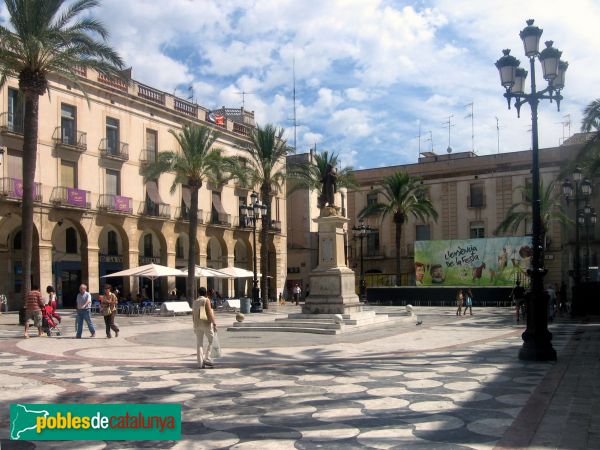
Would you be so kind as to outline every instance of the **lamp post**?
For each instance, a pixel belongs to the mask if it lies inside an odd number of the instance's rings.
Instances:
[[[573,185],[570,180],[565,180],[562,185],[562,192],[568,204],[571,198],[574,197],[576,218],[575,235],[575,246],[574,269],[573,273],[574,283],[577,287],[581,281],[581,277],[580,236],[579,228],[586,223],[585,212],[579,208],[581,200],[585,200],[586,208],[591,209],[587,205],[588,199],[592,192],[592,185],[590,181],[586,179],[582,180],[582,168],[576,167],[573,172],[572,176],[573,180]],[[589,250],[587,265],[589,268]],[[588,211],[588,216],[591,216],[591,211]]]
[[[370,233],[371,229],[368,225],[365,224],[363,219],[359,219],[359,225],[352,228],[354,238],[359,239],[360,243],[360,280],[359,282],[360,298],[364,299],[366,295],[366,283],[364,277],[364,266],[363,243],[363,239]]]
[[[527,328],[522,337],[524,342],[519,354],[519,359],[544,361],[556,359],[556,352],[551,343],[552,335],[548,330],[547,304],[548,300],[543,288],[543,279],[547,271],[543,264],[543,255],[541,215],[538,133],[538,115],[537,111],[540,100],[545,99],[556,102],[559,109],[562,98],[560,92],[564,86],[565,73],[569,64],[560,60],[561,52],[552,46],[553,41],[547,41],[545,50],[539,51],[539,43],[543,30],[533,25],[534,21],[530,19],[520,35],[524,45],[525,54],[529,60],[531,76],[529,95],[524,92],[527,71],[519,67],[520,62],[511,54],[509,49],[503,50],[503,55],[495,64],[499,71],[502,86],[506,89],[504,96],[507,100],[509,110],[511,105],[511,99],[515,99],[515,107],[520,118],[520,107],[526,103],[530,104],[532,127],[532,229],[533,235],[532,239],[533,253],[531,267],[528,271],[531,278],[531,290],[528,295]],[[536,58],[541,62],[544,78],[548,83],[548,87],[538,92],[536,87],[535,64]]]
[[[251,205],[241,207],[240,212],[246,223],[250,222],[252,224],[253,240],[253,276],[252,303],[250,312],[257,313],[263,310],[260,298],[260,293],[259,282],[257,274],[257,262],[256,239],[256,235],[257,221],[266,216],[267,206],[258,202],[258,194],[254,192],[250,195],[251,199]]]
[[[586,241],[585,274],[585,279],[586,283],[590,282],[590,275],[589,271],[590,263],[590,224],[592,227],[595,225],[597,218],[595,211],[586,203],[583,209],[578,215],[578,225],[583,225],[585,230]]]

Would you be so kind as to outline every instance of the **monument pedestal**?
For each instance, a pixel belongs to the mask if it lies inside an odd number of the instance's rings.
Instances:
[[[331,207],[321,208],[321,215],[314,221],[318,224],[319,236],[319,264],[310,274],[310,295],[306,298],[306,302],[302,309],[302,314],[350,314],[362,311],[362,306],[355,292],[355,273],[347,267],[345,262],[344,225],[350,220],[337,214],[337,208]]]

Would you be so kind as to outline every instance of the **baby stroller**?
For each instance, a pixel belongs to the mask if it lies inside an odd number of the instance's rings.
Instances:
[[[61,320],[60,315],[56,313],[50,305],[47,305],[42,308],[42,329],[48,336],[52,336],[52,332],[57,336],[61,336],[61,331],[58,325]]]

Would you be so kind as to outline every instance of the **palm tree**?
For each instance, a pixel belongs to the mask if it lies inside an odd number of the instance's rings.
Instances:
[[[247,158],[240,158],[236,175],[242,184],[251,187],[259,186],[260,194],[262,201],[267,207],[267,211],[260,234],[260,271],[262,275],[260,285],[263,308],[268,309],[267,279],[268,275],[268,232],[271,222],[271,211],[272,193],[281,191],[287,176],[285,168],[286,157],[292,150],[283,138],[284,128],[277,128],[270,123],[263,127],[257,126],[251,134],[252,146],[244,148]]]
[[[543,181],[540,182],[540,208],[542,239],[545,243],[546,234],[554,221],[566,225],[573,223],[567,216],[561,203],[560,190],[556,189],[557,183],[554,179],[545,189]],[[523,194],[522,200],[512,205],[507,211],[505,218],[497,227],[495,231],[496,234],[503,233],[510,231],[514,234],[518,233],[518,229],[521,224],[532,224],[532,218],[531,201],[533,188],[531,182],[524,186],[520,186],[515,189]]]
[[[385,201],[372,204],[367,206],[357,215],[360,219],[373,214],[381,214],[383,219],[388,214],[392,214],[395,228],[396,272],[396,284],[399,285],[401,273],[401,260],[400,249],[402,233],[402,228],[410,215],[422,221],[432,218],[437,221],[438,214],[432,203],[427,197],[427,189],[421,183],[420,178],[412,176],[405,172],[399,171],[383,179],[382,189],[375,191],[384,197]]]
[[[337,167],[339,163],[338,155],[334,153],[329,154],[328,150],[320,153],[314,153],[314,160],[309,162],[295,163],[291,164],[288,168],[288,173],[291,183],[291,188],[287,191],[288,195],[295,191],[302,189],[307,189],[310,191],[320,191],[323,179],[326,173],[328,164],[332,167]],[[337,188],[356,188],[358,184],[353,174],[353,168],[349,166],[337,171]]]
[[[222,149],[212,147],[218,136],[210,128],[203,126],[185,125],[180,133],[170,128],[169,132],[175,137],[181,148],[181,153],[172,151],[159,152],[156,161],[144,168],[143,173],[145,182],[156,179],[162,174],[169,172],[175,173],[175,177],[171,187],[171,193],[175,192],[178,184],[183,184],[189,187],[191,196],[190,200],[188,258],[188,268],[186,295],[189,302],[196,298],[195,270],[198,215],[198,193],[204,181],[221,182],[226,180],[232,161],[222,155]]]
[[[0,24],[0,87],[11,77],[18,78],[20,92],[24,99],[22,231],[23,293],[27,294],[31,287],[31,268],[33,217],[33,197],[37,155],[39,98],[48,90],[48,75],[54,74],[64,77],[83,90],[75,72],[79,68],[91,68],[111,78],[121,76],[118,72],[123,66],[123,62],[116,52],[104,43],[109,36],[103,25],[96,20],[87,16],[89,10],[99,4],[96,0],[80,0],[68,5],[66,0],[4,0],[8,11],[12,30]]]
[[[580,152],[577,158],[577,164],[586,168],[591,176],[596,176],[600,175],[600,99],[596,99],[589,104],[584,110],[584,116],[582,122],[581,131],[587,133],[594,133],[592,137],[588,140]]]

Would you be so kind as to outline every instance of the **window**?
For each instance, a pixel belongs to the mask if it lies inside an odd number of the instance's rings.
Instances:
[[[106,172],[106,193],[112,195],[120,195],[120,172],[118,171],[107,169]]]
[[[73,145],[77,144],[76,137],[76,109],[74,106],[62,103],[61,106],[61,137],[62,143],[67,144]]]
[[[184,249],[183,240],[179,237],[178,236],[176,243],[176,258],[179,259],[184,259]]]
[[[478,222],[471,222],[470,225],[470,238],[473,239],[484,238],[485,236],[485,230],[484,223],[480,221],[476,221]]]
[[[114,231],[108,231],[107,238],[107,254],[113,256],[114,256],[119,254],[118,249],[118,242],[117,233]]]
[[[379,230],[371,230],[367,235],[367,241],[366,256],[379,256]]]
[[[8,163],[7,161],[8,170],[8,174],[12,177],[19,179],[23,178],[22,173],[23,175],[23,158],[21,153],[17,151],[8,149],[7,155]]]
[[[371,193],[367,194],[367,206],[370,206],[377,203],[378,201],[378,194],[376,193]]]
[[[238,196],[238,208],[240,221],[240,225],[241,227],[245,227],[249,226],[249,221],[243,216],[242,212],[242,208],[246,206],[247,204],[247,197]]]
[[[61,186],[69,188],[77,188],[77,167],[75,162],[61,160]]]
[[[120,139],[119,132],[119,121],[120,120],[108,117],[106,119],[106,151],[113,155],[117,155],[119,152],[119,143]]]
[[[530,196],[532,195],[533,186],[531,178],[526,178],[525,181],[525,188],[523,192],[522,193],[522,199],[527,202],[531,204],[531,200]]]
[[[157,140],[157,131],[148,129],[146,131],[146,151],[147,149],[146,160],[148,162],[152,162],[156,161],[157,147],[158,149]]]
[[[485,206],[484,185],[480,183],[475,184],[471,184],[470,187],[469,203],[468,207],[473,207],[480,208]]]
[[[77,247],[77,231],[72,227],[66,228],[65,237],[65,252],[68,254],[78,254]]]
[[[24,107],[23,102],[18,90],[10,88],[8,90],[8,103],[7,126],[9,131],[17,133],[23,133],[24,125]]]
[[[416,225],[416,241],[426,241],[431,239],[430,230],[430,225]]]
[[[153,252],[153,242],[152,235],[147,233],[144,237],[144,257],[153,257],[154,253]]]

